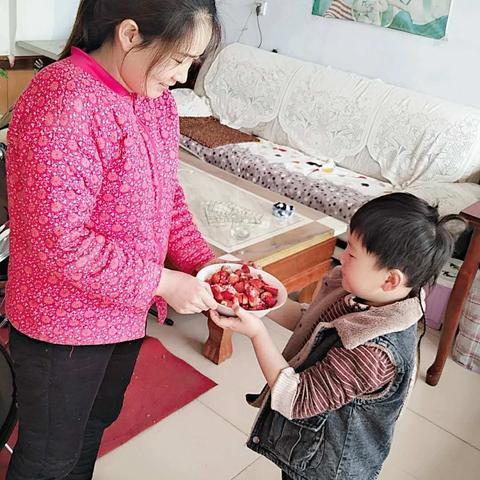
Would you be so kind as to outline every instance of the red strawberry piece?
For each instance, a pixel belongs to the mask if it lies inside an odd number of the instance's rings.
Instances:
[[[214,299],[218,302],[222,302],[223,298],[223,295],[221,289],[218,285],[212,285],[211,288]]]
[[[274,296],[269,292],[265,291],[260,294],[260,297],[264,302],[266,298],[271,298]]]
[[[245,291],[245,286],[244,282],[240,281],[239,281],[233,285],[236,291],[242,293]]]
[[[231,273],[228,278],[228,283],[232,285],[235,285],[238,281],[239,283],[239,276],[233,273]]]
[[[260,310],[265,310],[267,308],[266,304],[260,301],[259,301],[257,305],[251,308],[251,310],[257,311]]]
[[[248,265],[243,263],[241,268],[244,273],[250,273],[250,269]]]
[[[277,302],[276,298],[269,292],[263,292],[260,297],[267,307],[270,308],[274,306]]]
[[[226,271],[222,270],[219,273],[218,271],[219,277],[219,283],[223,285],[227,284],[228,283],[228,279],[230,274]]]
[[[222,293],[224,299],[226,300],[233,301],[235,297],[234,294],[227,290]]]
[[[219,272],[217,272],[213,274],[212,275],[210,278],[210,283],[211,285],[218,284],[220,281],[220,277]]]
[[[265,291],[270,293],[277,297],[278,293],[278,289],[269,285],[265,284],[263,287],[263,288]]]
[[[250,285],[258,290],[260,290],[263,286],[263,282],[261,279],[257,278],[252,278],[254,279],[250,280]]]
[[[247,295],[243,293],[239,293],[238,296],[239,303],[242,305],[248,305],[248,299]]]
[[[257,289],[250,285],[246,286],[245,287],[245,292],[249,298],[250,300],[250,296],[252,298],[257,298],[259,295],[259,293]]]
[[[271,308],[275,306],[277,302],[277,300],[276,299],[272,297],[269,301],[265,302],[268,308]]]
[[[251,296],[247,295],[248,299],[248,304],[249,304],[251,308],[253,308],[259,305],[260,301],[259,297],[257,296]]]

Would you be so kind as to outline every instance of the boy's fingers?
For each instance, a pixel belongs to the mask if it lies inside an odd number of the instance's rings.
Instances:
[[[252,314],[242,308],[237,304],[235,306],[235,303],[233,307],[232,307],[235,314],[240,320],[248,321],[251,317]]]
[[[230,318],[220,316],[217,311],[211,310],[210,311],[210,316],[212,320],[215,323],[219,326],[223,328],[230,328],[233,324],[233,323]]]

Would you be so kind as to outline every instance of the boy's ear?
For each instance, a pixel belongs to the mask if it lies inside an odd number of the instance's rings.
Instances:
[[[398,269],[388,270],[387,278],[382,286],[382,290],[386,292],[392,291],[402,285],[403,285],[405,279],[405,275]]]

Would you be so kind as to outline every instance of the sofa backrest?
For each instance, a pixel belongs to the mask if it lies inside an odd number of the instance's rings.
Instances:
[[[248,129],[252,132],[256,132],[259,126],[277,119],[287,86],[295,74],[302,66],[302,62],[288,57],[278,55],[236,43],[228,46],[220,52],[205,76],[204,87],[214,113],[222,122],[233,128],[242,129]]]
[[[289,145],[317,158],[332,160],[338,164],[364,174],[387,180],[400,189],[419,182],[458,182],[480,174],[480,110],[456,104],[353,74],[235,43],[228,46],[219,53],[202,81],[214,114],[224,124],[256,134],[274,142]]]

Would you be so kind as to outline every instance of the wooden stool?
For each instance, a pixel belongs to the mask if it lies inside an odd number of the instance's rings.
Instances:
[[[429,385],[434,386],[438,383],[446,361],[451,350],[454,338],[457,332],[464,304],[476,275],[480,262],[480,202],[477,202],[460,213],[472,226],[474,230],[470,242],[463,264],[458,274],[451,293],[447,307],[442,331],[436,357],[434,362],[427,371],[426,381]]]

